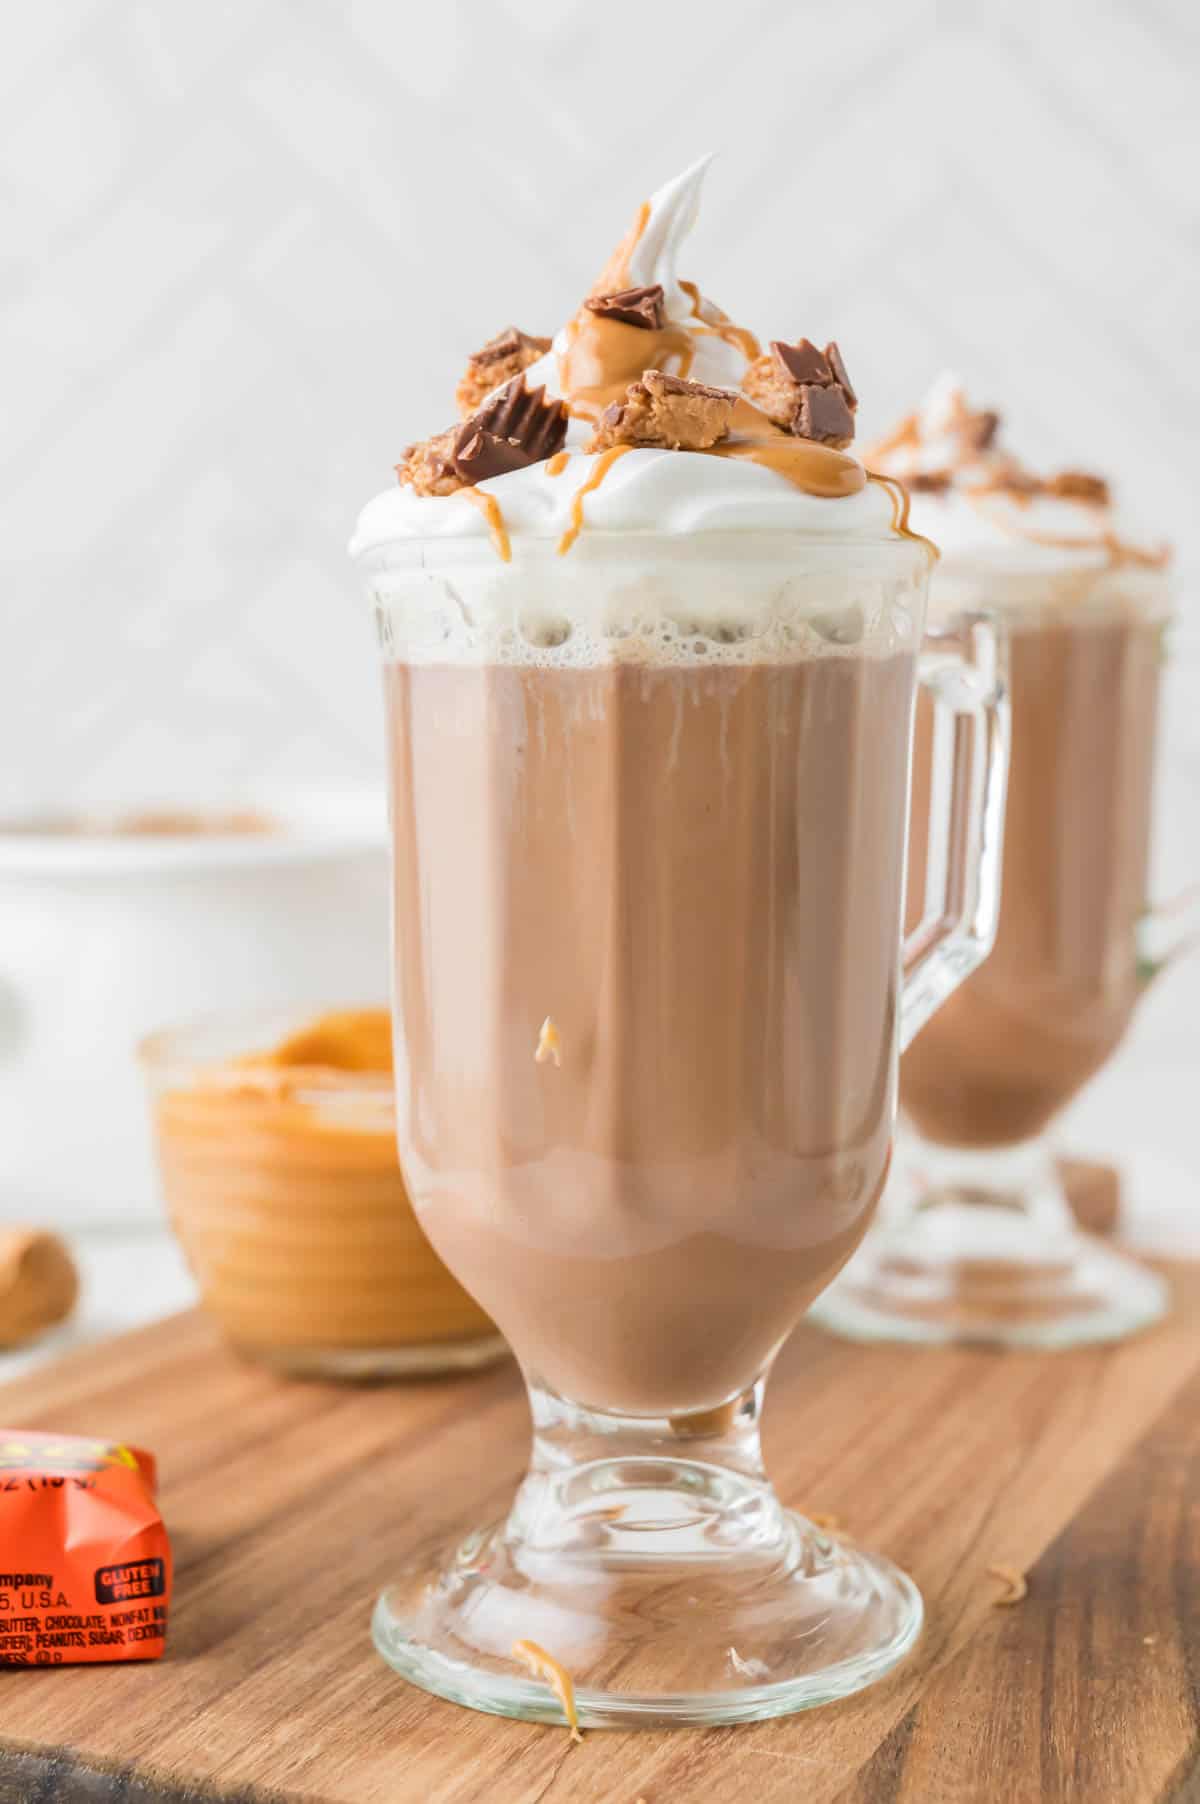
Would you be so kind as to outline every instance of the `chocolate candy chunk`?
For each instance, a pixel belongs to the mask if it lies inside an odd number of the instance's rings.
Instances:
[[[829,358],[805,337],[793,345],[778,341],[771,341],[770,350],[783,375],[797,385],[812,383],[826,385],[835,380]]]
[[[474,484],[543,460],[554,454],[564,443],[568,414],[562,400],[546,398],[544,386],[529,391],[523,374],[516,376],[460,428],[452,453],[453,466],[465,483]]]
[[[830,341],[826,348],[825,355],[833,375],[833,379],[842,390],[848,405],[852,411],[857,410],[858,398],[849,378],[846,368],[836,341]]]
[[[1110,500],[1110,490],[1106,479],[1081,471],[1065,470],[1046,480],[1044,486],[1047,493],[1058,498],[1077,501],[1086,505],[1108,507]]]
[[[514,356],[523,356],[531,363],[550,349],[551,340],[526,334],[513,326],[509,326],[473,354],[469,361],[479,366],[488,366],[507,361]]]
[[[791,428],[794,435],[840,449],[852,443],[854,432],[854,417],[840,386],[822,386],[807,384],[801,387],[799,403]]]
[[[551,339],[527,334],[510,325],[473,354],[468,361],[467,368],[456,389],[456,402],[460,419],[469,417],[494,389],[532,365],[551,348]]]
[[[407,448],[397,468],[399,482],[413,487],[418,494],[442,496],[547,458],[561,447],[566,436],[567,409],[559,399],[546,399],[544,387],[528,390],[523,373],[516,376],[462,424]]]
[[[750,364],[743,382],[743,392],[775,424],[793,434],[840,447],[852,442],[857,399],[837,344],[832,340],[823,351],[805,337],[793,344],[772,340],[769,351]]]
[[[617,445],[652,446],[683,450],[707,450],[727,435],[737,397],[733,391],[692,381],[657,370],[645,370],[640,380],[628,386],[624,400],[607,407],[587,449],[596,451]]]
[[[636,327],[653,330],[661,330],[664,323],[664,291],[661,283],[648,286],[631,288],[610,294],[587,299],[583,305],[597,316],[611,318]]]

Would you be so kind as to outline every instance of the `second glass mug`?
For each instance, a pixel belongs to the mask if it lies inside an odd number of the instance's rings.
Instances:
[[[582,1724],[738,1722],[781,1714],[857,1691],[900,1659],[920,1633],[922,1601],[904,1573],[781,1507],[762,1468],[758,1428],[764,1379],[779,1345],[859,1242],[882,1190],[892,1149],[898,1051],[988,951],[996,920],[1006,747],[1004,686],[995,634],[980,620],[961,655],[922,654],[929,550],[907,537],[841,542],[774,533],[585,536],[563,560],[550,541],[521,539],[507,564],[478,541],[397,542],[362,557],[385,665],[394,857],[397,1116],[401,1158],[418,1215],[441,1257],[500,1325],[522,1365],[534,1420],[532,1461],[509,1515],[400,1577],[378,1602],[373,1634],[385,1659],[426,1690],[499,1714],[562,1722],[562,1705],[512,1657],[515,1642],[533,1640],[573,1675]],[[945,848],[943,892],[901,944],[912,708],[918,676],[946,727],[932,835]]]
[[[940,565],[934,583],[934,615],[989,604],[1008,625],[1013,744],[1007,811],[1004,897],[993,955],[902,1065],[901,1114],[909,1123],[883,1205],[861,1249],[817,1307],[822,1324],[857,1338],[1055,1347],[1119,1338],[1158,1319],[1167,1304],[1163,1278],[1078,1228],[1045,1130],[1115,1051],[1149,982],[1188,944],[1187,898],[1163,911],[1145,904],[1163,634],[1171,615],[1171,585],[1166,571],[1127,563],[1044,572],[962,559]],[[936,729],[922,710],[915,739],[911,851],[913,890],[931,863],[920,816]]]

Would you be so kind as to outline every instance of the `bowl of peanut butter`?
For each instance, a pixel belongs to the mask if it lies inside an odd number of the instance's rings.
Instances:
[[[139,1050],[149,1085],[153,1132],[164,1201],[207,1308],[239,1354],[289,1375],[364,1380],[469,1370],[497,1360],[507,1349],[490,1319],[444,1267],[423,1233],[407,1190],[396,1152],[389,1015],[382,1007],[314,1013],[292,1010],[225,1016],[149,1035]]]

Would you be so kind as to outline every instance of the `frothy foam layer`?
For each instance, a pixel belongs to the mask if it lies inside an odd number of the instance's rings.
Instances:
[[[621,663],[655,666],[744,665],[835,657],[884,656],[915,647],[925,564],[920,546],[896,544],[884,558],[857,556],[843,545],[803,573],[781,557],[749,564],[729,551],[676,566],[584,555],[572,562],[569,586],[552,551],[517,567],[481,557],[434,571],[417,559],[378,566],[369,581],[386,658],[413,664],[510,664],[562,669]]]

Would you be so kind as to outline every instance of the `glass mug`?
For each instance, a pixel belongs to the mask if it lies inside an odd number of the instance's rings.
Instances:
[[[841,542],[777,533],[584,536],[564,560],[551,542],[519,540],[507,565],[483,542],[405,541],[363,555],[385,666],[394,862],[397,1123],[402,1164],[418,1216],[443,1260],[497,1323],[522,1363],[533,1415],[533,1459],[508,1517],[402,1576],[377,1604],[374,1639],[391,1666],[425,1689],[496,1714],[562,1722],[561,1704],[513,1659],[514,1643],[532,1639],[572,1674],[583,1724],[714,1723],[764,1718],[851,1693],[879,1677],[913,1645],[923,1617],[919,1592],[897,1568],[783,1509],[765,1477],[758,1441],[763,1380],[782,1341],[862,1237],[889,1170],[899,1050],[987,952],[994,927],[1005,760],[1004,699],[993,630],[977,622],[964,655],[921,654],[929,552],[912,538]],[[934,834],[947,842],[943,892],[901,947],[912,706],[918,674],[947,733]]]
[[[1184,923],[1145,905],[1163,633],[1171,612],[1164,572],[1140,566],[1041,574],[960,562],[939,569],[933,587],[936,608],[994,607],[1009,629],[1013,742],[1005,831],[1004,892],[994,952],[901,1064],[901,1104],[907,1123],[896,1175],[865,1243],[816,1312],[824,1325],[859,1338],[981,1342],[1050,1347],[1119,1338],[1159,1318],[1167,1304],[1164,1281],[1078,1228],[1044,1130],[1115,1051],[1149,982],[1168,960],[1165,940]],[[919,708],[914,753],[914,824],[909,847],[914,888],[937,871],[920,812],[939,726]]]

